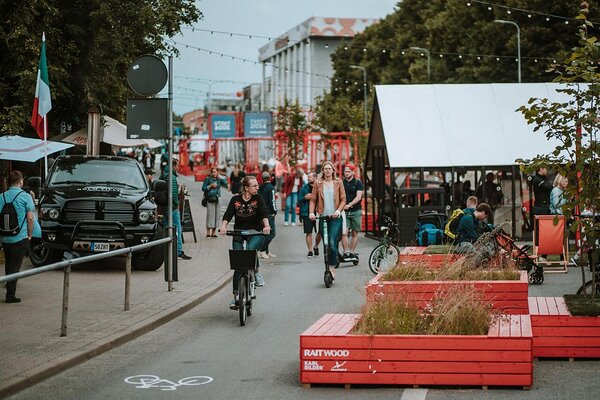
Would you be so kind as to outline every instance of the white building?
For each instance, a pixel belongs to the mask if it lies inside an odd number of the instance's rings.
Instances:
[[[331,87],[330,78],[334,72],[331,59],[331,55],[345,38],[351,38],[379,20],[371,18],[335,18],[311,17],[305,21],[259,49],[259,60],[262,64],[262,89],[261,110],[270,110],[282,105],[286,98],[293,102],[297,99],[303,107],[313,106],[316,97],[321,95]]]

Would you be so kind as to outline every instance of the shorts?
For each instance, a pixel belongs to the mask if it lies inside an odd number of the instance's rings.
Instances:
[[[316,231],[316,221],[313,221],[307,216],[303,217],[300,217],[302,221],[303,226],[303,230],[305,234],[310,234],[314,231]]]
[[[360,232],[361,230],[362,218],[362,210],[357,210],[355,211],[346,211],[346,224],[348,229],[356,232]]]

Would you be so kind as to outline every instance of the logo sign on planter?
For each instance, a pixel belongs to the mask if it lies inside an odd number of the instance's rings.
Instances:
[[[244,137],[272,137],[273,133],[272,120],[272,114],[269,112],[246,112],[244,115]]]
[[[216,114],[212,114],[211,117],[211,138],[231,138],[235,137],[236,127],[235,115],[223,114],[224,115]]]

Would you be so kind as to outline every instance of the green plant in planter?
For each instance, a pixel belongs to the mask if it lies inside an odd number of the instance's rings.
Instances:
[[[528,123],[534,125],[534,130],[543,133],[548,139],[558,143],[551,153],[524,160],[518,160],[523,171],[531,173],[542,167],[546,167],[568,178],[569,186],[563,191],[563,198],[567,201],[561,208],[565,218],[572,221],[571,228],[572,232],[579,231],[580,237],[584,237],[593,260],[598,262],[598,250],[596,242],[600,235],[600,222],[593,218],[580,218],[585,213],[592,216],[600,214],[600,146],[598,140],[598,133],[600,126],[599,104],[600,96],[600,75],[598,71],[598,61],[600,54],[597,38],[589,34],[588,30],[592,25],[587,19],[588,5],[584,2],[578,19],[583,22],[579,30],[579,44],[561,64],[551,65],[549,70],[556,73],[555,82],[564,84],[564,87],[556,90],[566,98],[561,102],[551,102],[546,99],[532,98],[527,105],[518,109],[524,116]],[[583,295],[588,295],[593,300],[598,294],[595,289]],[[581,269],[583,285],[585,288],[585,270],[582,264]],[[596,287],[594,273],[591,287]]]
[[[493,320],[499,317],[499,312],[493,309],[491,302],[483,299],[483,295],[467,285],[455,285],[445,291],[439,291],[429,306],[424,309],[419,308],[412,302],[384,297],[375,301],[369,301],[363,306],[361,318],[355,327],[353,333],[357,334],[380,335],[486,335]]]

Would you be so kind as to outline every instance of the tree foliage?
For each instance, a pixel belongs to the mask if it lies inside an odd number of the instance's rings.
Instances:
[[[519,108],[528,122],[538,131],[557,144],[551,153],[537,156],[530,160],[521,160],[523,169],[532,172],[541,167],[548,167],[569,179],[569,186],[563,191],[563,196],[567,201],[562,207],[563,214],[569,220],[574,214],[581,214],[584,210],[593,216],[600,214],[600,149],[598,134],[600,130],[600,123],[598,107],[600,103],[600,74],[598,70],[598,61],[600,57],[600,49],[596,37],[587,32],[592,26],[586,19],[586,7],[579,16],[585,24],[579,30],[579,42],[564,62],[552,66],[549,71],[556,75],[555,82],[564,84],[564,88],[556,90],[565,98],[560,102],[551,102],[547,99],[532,98],[527,105]],[[584,232],[588,246],[597,247],[600,229],[600,222],[593,218],[581,218],[577,215],[571,226],[571,230]],[[582,265],[582,275],[585,280]]]
[[[327,113],[328,129],[347,131],[352,129],[351,120],[344,118],[346,104],[361,104],[363,100],[362,85],[362,71],[348,67],[356,64],[366,68],[369,87],[369,99],[373,101],[373,84],[409,84],[428,83],[426,53],[409,49],[413,47],[427,48],[431,53],[431,83],[464,83],[517,82],[517,43],[515,26],[494,23],[495,18],[517,22],[521,31],[522,82],[540,82],[553,80],[553,76],[547,69],[553,58],[563,59],[577,43],[577,24],[554,18],[547,22],[544,17],[518,12],[507,14],[506,9],[495,7],[490,11],[486,6],[476,3],[468,7],[465,0],[404,0],[397,3],[394,12],[338,48],[332,56],[335,73],[332,80],[332,91],[325,95],[323,103],[318,109],[319,119]],[[495,2],[511,7],[570,17],[577,16],[579,2],[571,0],[504,0]],[[590,20],[600,19],[599,0],[591,0]],[[477,55],[498,55],[502,58],[482,57],[478,60]],[[347,85],[346,81],[359,85]],[[439,53],[446,54],[440,58]]]
[[[46,33],[47,60],[53,108],[49,115],[49,132],[51,137],[59,132],[61,124],[72,126],[74,130],[85,124],[88,104],[98,104],[103,108],[103,112],[124,121],[126,109],[126,98],[135,96],[127,85],[126,76],[127,70],[134,59],[144,54],[153,54],[162,58],[170,53],[177,54],[177,50],[168,43],[167,39],[179,33],[181,26],[198,21],[203,16],[191,0],[43,0],[18,2],[6,0],[0,0],[0,14],[3,18],[0,33],[0,134],[34,134],[29,124],[35,90],[42,32]]]
[[[304,158],[304,138],[309,128],[308,120],[297,99],[294,103],[285,98],[284,104],[278,107],[276,118],[276,130],[285,138],[284,142],[287,161],[291,166],[295,166],[299,160]]]

